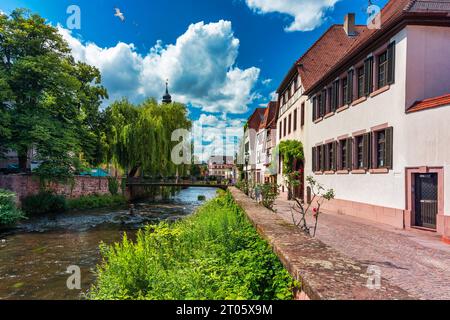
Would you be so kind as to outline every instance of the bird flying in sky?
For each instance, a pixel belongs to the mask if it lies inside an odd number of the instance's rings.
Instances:
[[[114,16],[117,17],[123,22],[125,21],[125,17],[123,13],[121,12],[119,8],[116,7],[115,9],[115,13],[116,12]]]

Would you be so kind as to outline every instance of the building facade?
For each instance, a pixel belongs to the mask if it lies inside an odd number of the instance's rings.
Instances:
[[[325,186],[336,190],[336,199],[325,204],[324,208],[342,214],[351,215],[391,225],[401,229],[413,227],[436,232],[450,241],[450,153],[447,146],[450,140],[450,131],[447,127],[450,122],[450,0],[432,1],[392,0],[380,11],[380,28],[369,28],[365,25],[355,25],[355,14],[347,14],[343,24],[330,27],[292,67],[278,89],[277,144],[285,140],[300,140],[304,147],[305,160],[302,164],[305,176],[312,176]],[[278,169],[278,183],[285,187],[280,158]],[[308,187],[302,182],[302,198],[307,201]]]
[[[212,156],[208,161],[208,177],[214,177],[218,179],[234,181],[235,177],[234,175],[235,173],[234,166],[235,168],[234,162],[234,158],[229,156]]]

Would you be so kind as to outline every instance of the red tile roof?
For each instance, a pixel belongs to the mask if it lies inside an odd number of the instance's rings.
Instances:
[[[407,111],[407,113],[410,113],[439,107],[447,105],[450,105],[450,94],[448,94],[441,96],[427,99],[420,101],[418,101],[411,106]]]
[[[264,113],[266,109],[267,108],[257,108],[251,116],[249,117],[248,122],[248,126],[250,129],[259,130],[261,124],[264,119]]]
[[[345,31],[342,25],[333,25],[322,36],[296,63],[302,82],[304,89],[307,90],[314,84],[335,65],[336,62],[340,60],[352,45],[352,44],[356,42],[361,32],[365,27],[363,26],[356,26],[357,36],[348,36]]]
[[[428,18],[432,17],[446,20],[448,25],[450,21],[448,18],[450,14],[450,0],[390,0],[381,11],[381,29],[370,29],[366,26],[362,27],[358,30],[358,35],[343,54],[337,55],[337,59],[333,63],[332,67],[325,66],[324,71],[319,71],[317,75],[312,77],[313,81],[307,81],[308,85],[305,89],[305,93],[309,94],[314,87],[319,85],[320,81],[333,76],[333,74],[350,62],[362,50],[363,50],[377,39],[381,37],[398,25],[405,18],[410,17],[419,18],[425,16]],[[323,45],[322,51],[333,51],[337,48],[331,44]],[[320,54],[327,54],[322,52]]]
[[[278,109],[278,103],[274,101],[270,101],[272,102],[269,102],[268,106],[265,110],[264,114],[264,118],[260,125],[260,129],[266,129],[270,128],[272,129],[276,128],[276,118]]]
[[[307,90],[314,84],[341,59],[358,37],[360,32],[366,27],[358,25],[356,27],[357,35],[349,37],[345,31],[343,25],[336,24],[331,26],[307,51],[302,57],[300,57],[292,67],[277,91],[281,95],[294,76],[300,73],[302,84],[304,89]]]

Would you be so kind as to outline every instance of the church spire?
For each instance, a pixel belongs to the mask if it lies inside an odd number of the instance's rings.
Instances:
[[[164,96],[163,97],[163,98],[162,102],[164,103],[168,103],[166,104],[172,103],[172,98],[170,94],[169,95],[168,82],[168,78],[166,81],[166,92]]]

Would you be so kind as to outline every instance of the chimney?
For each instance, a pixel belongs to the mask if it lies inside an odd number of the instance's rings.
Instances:
[[[355,14],[353,13],[349,13],[345,16],[344,23],[344,29],[347,35],[350,36],[354,36],[356,35],[355,22]]]

